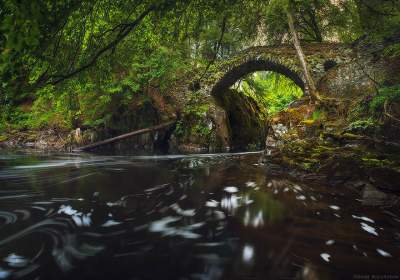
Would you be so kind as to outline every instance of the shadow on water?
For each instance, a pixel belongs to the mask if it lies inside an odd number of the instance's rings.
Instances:
[[[365,275],[399,275],[399,218],[397,214],[363,204],[362,195],[340,187],[334,189],[319,185],[306,185],[284,174],[268,175],[269,168],[258,163],[259,153],[242,153],[238,154],[142,156],[102,156],[67,154],[43,155],[10,154],[0,156],[0,279],[246,279],[350,279]]]

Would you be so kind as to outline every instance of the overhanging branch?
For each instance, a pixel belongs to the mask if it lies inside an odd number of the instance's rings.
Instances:
[[[132,31],[139,25],[146,16],[156,9],[156,5],[153,4],[140,14],[135,20],[130,23],[128,23],[121,25],[121,28],[115,39],[110,42],[105,46],[97,51],[89,60],[88,62],[77,68],[70,71],[66,74],[62,75],[54,75],[48,76],[47,80],[47,84],[55,85],[80,73],[94,65],[100,56],[101,56],[106,52],[114,48]]]
[[[218,53],[221,47],[223,38],[226,30],[227,15],[225,15],[222,22],[221,29],[220,37],[218,41],[213,59],[209,62],[200,78],[199,77],[199,81],[201,81],[207,73],[207,72],[212,64],[214,63],[217,58]]]

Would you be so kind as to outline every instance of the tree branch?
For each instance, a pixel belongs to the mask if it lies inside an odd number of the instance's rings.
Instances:
[[[203,79],[207,72],[210,66],[213,64],[217,57],[219,50],[221,46],[224,34],[226,30],[227,15],[225,15],[222,22],[221,31],[220,37],[217,44],[215,53],[213,58],[208,64],[205,70],[199,79],[200,82]]]
[[[296,51],[302,67],[307,84],[310,95],[310,98],[312,102],[318,101],[321,100],[321,99],[316,89],[316,87],[313,79],[308,68],[308,66],[303,52],[300,43],[294,24],[293,16],[292,16],[290,8],[288,8],[286,12],[287,14],[287,18],[290,32],[293,38],[294,48],[295,46]]]
[[[81,72],[87,69],[96,63],[98,58],[108,51],[116,47],[128,34],[135,29],[137,25],[139,25],[146,16],[156,9],[156,5],[153,4],[140,14],[133,22],[125,24],[115,38],[115,39],[110,42],[105,46],[99,50],[90,58],[88,62],[64,75],[53,75],[48,77],[47,84],[55,85],[67,79],[72,77]]]

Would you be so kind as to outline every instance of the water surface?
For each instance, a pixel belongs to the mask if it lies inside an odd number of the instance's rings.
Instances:
[[[4,154],[0,155],[0,279],[267,279],[370,279],[374,276],[385,277],[376,279],[400,279],[400,220],[396,211],[368,203],[368,189],[361,193],[341,186],[331,187],[319,184],[304,184],[294,177],[259,163],[260,153],[156,156],[107,156],[76,154]]]

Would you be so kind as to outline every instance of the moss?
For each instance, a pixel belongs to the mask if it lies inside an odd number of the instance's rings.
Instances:
[[[400,102],[400,85],[395,85],[397,86],[387,87],[383,87],[379,89],[379,93],[375,96],[372,99],[369,104],[369,108],[372,113],[379,115],[384,111],[385,104],[387,104],[393,102]]]
[[[258,103],[258,101],[250,96],[247,96],[237,91],[229,89],[215,98],[220,106],[226,110],[229,122],[230,130],[231,143],[234,148],[242,149],[246,149],[250,146],[255,147],[263,146],[266,135],[266,128],[267,112],[263,105]]]
[[[4,141],[8,140],[8,137],[5,135],[0,135],[0,142],[4,142]]]
[[[364,165],[371,167],[387,167],[393,165],[393,162],[390,161],[386,159],[382,160],[380,160],[376,158],[362,157],[361,159]]]
[[[257,145],[253,143],[252,143],[247,146],[247,150],[252,151],[256,151],[257,149]]]
[[[210,141],[211,133],[212,135],[213,124],[209,116],[210,106],[209,102],[202,97],[199,92],[192,92],[188,99],[189,99],[182,110],[180,118],[181,118],[177,123],[175,130],[175,135],[179,138],[180,142],[187,143],[198,144],[202,146],[208,146]]]
[[[370,117],[370,118],[365,119],[365,118],[361,119],[357,119],[349,124],[344,130],[353,133],[361,134],[366,135],[373,135],[378,134],[381,129],[380,125],[377,120],[374,119]]]
[[[302,166],[303,168],[303,169],[307,170],[311,170],[313,166],[313,164],[309,162],[305,162],[305,164],[304,162]]]
[[[26,138],[27,140],[32,142],[37,140],[37,134],[33,132],[31,133],[29,133]]]
[[[364,170],[359,174],[369,174],[369,170],[376,168],[384,168],[400,172],[400,158],[394,157],[392,153],[387,153],[373,149],[368,145],[359,144],[352,146],[343,146],[342,141],[334,142],[327,142],[320,139],[312,138],[308,138],[308,141],[295,141],[287,143],[280,149],[281,158],[280,159],[283,164],[289,167],[309,172],[324,172],[338,165],[337,169],[347,173],[348,167]],[[341,139],[364,140],[365,136],[348,133],[343,135],[338,133],[337,137]]]
[[[305,119],[309,117],[310,113],[313,109],[311,106],[307,105],[301,105],[294,108],[289,108],[279,113],[274,117],[273,121],[276,123],[281,123],[287,125],[287,126],[292,125],[296,125],[298,124]]]
[[[313,149],[313,151],[321,153],[324,152],[334,152],[338,149],[335,147],[330,146],[326,145],[318,145],[317,147]]]
[[[307,119],[300,122],[300,123],[308,126],[312,126],[312,125],[316,124],[316,120],[312,119]]]

